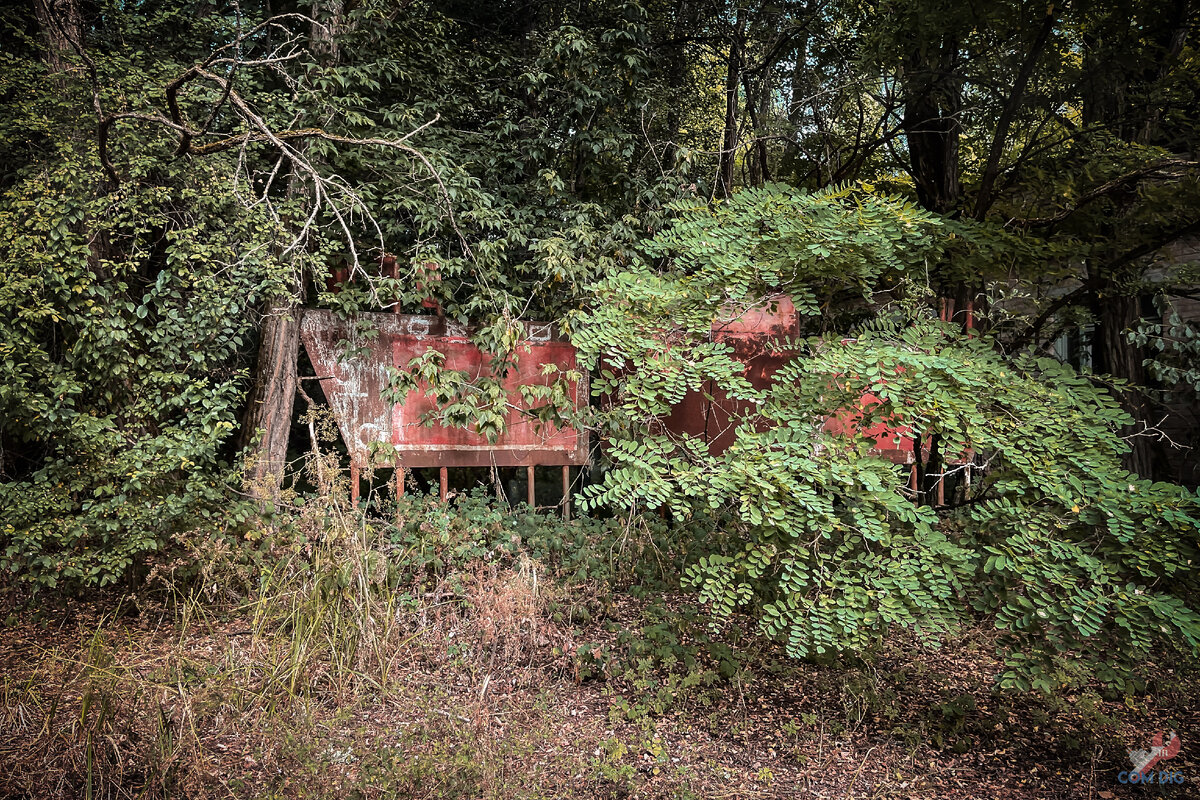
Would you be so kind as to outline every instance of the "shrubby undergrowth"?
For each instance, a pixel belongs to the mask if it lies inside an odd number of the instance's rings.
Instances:
[[[638,720],[696,698],[695,687],[711,687],[719,673],[697,664],[719,652],[733,665],[732,652],[718,649],[701,620],[667,609],[605,642],[589,641],[583,631],[601,629],[623,588],[677,588],[680,562],[669,557],[672,536],[665,521],[578,518],[571,520],[508,506],[480,490],[461,495],[448,505],[429,495],[377,498],[388,516],[367,515],[348,506],[346,481],[312,454],[307,469],[326,478],[329,492],[285,490],[267,518],[218,535],[177,538],[174,559],[157,561],[142,591],[110,602],[78,661],[69,647],[39,656],[27,680],[4,684],[0,727],[13,744],[0,746],[6,762],[2,786],[32,794],[78,793],[99,797],[229,796],[222,785],[240,796],[287,796],[300,785],[319,793],[333,790],[327,779],[348,763],[323,749],[320,728],[338,729],[338,708],[351,712],[387,700],[419,715],[420,737],[400,729],[354,754],[358,791],[425,796],[504,796],[510,758],[523,733],[493,742],[476,734],[491,712],[489,692],[540,691],[547,682],[605,679],[657,697],[647,705],[618,705],[618,716]],[[230,772],[213,772],[233,741],[250,758]],[[164,642],[143,631],[134,640],[120,630],[162,626],[165,618],[173,632]],[[471,681],[471,697],[435,688],[439,681]],[[606,791],[605,762],[596,764],[596,791]],[[680,641],[688,624],[702,636],[699,642]],[[59,698],[60,682],[83,692]]]
[[[815,748],[888,732],[889,740],[947,757],[993,741],[1016,714],[1065,728],[1080,751],[1096,738],[1118,735],[1112,707],[1090,687],[1075,689],[1077,702],[1022,708],[1028,699],[997,690],[973,664],[993,664],[980,631],[946,641],[970,678],[943,676],[939,654],[892,634],[873,653],[889,662],[886,671],[845,655],[826,668],[800,665],[753,631],[753,621],[739,615],[715,632],[710,613],[679,591],[680,567],[723,543],[713,528],[689,541],[665,522],[644,525],[615,519],[562,519],[506,507],[478,491],[445,506],[433,496],[411,495],[399,505],[399,518],[363,515],[349,508],[343,491],[282,497],[270,526],[203,546],[166,596],[142,592],[107,606],[107,614],[70,616],[78,631],[48,649],[14,655],[0,689],[0,787],[35,796],[152,797],[511,797],[515,780],[529,797],[707,796],[730,772],[694,757],[695,743],[754,741],[779,753],[761,757],[773,766],[810,763]],[[682,542],[694,553],[672,556],[671,545]]]

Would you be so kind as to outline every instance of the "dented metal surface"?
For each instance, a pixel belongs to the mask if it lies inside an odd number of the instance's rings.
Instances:
[[[527,340],[518,346],[512,365],[502,380],[508,407],[505,432],[493,443],[471,430],[424,424],[423,418],[435,405],[422,391],[409,392],[403,402],[394,405],[383,399],[390,367],[405,369],[412,360],[431,348],[445,355],[445,369],[465,371],[472,378],[490,375],[489,358],[470,341],[470,329],[439,316],[364,313],[344,320],[328,310],[307,310],[301,322],[301,337],[328,399],[355,467],[384,466],[421,467],[466,466],[516,466],[585,464],[588,460],[587,432],[538,424],[523,413],[530,409],[520,393],[521,385],[548,385],[555,376],[542,374],[543,364],[553,364],[561,371],[576,370],[575,349],[548,324],[529,324]],[[569,385],[568,393],[577,408],[587,404],[587,378]]]

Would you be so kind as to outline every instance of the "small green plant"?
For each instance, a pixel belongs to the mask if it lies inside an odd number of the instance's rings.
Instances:
[[[630,792],[636,788],[637,773],[635,767],[627,762],[632,752],[619,737],[613,736],[602,740],[596,756],[592,761],[593,775],[594,779],[613,788]]]

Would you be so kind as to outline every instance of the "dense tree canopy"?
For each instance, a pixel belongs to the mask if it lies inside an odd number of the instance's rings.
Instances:
[[[1012,685],[1047,685],[1054,660],[1067,654],[1113,678],[1151,648],[1200,642],[1200,619],[1193,607],[1198,519],[1195,455],[1180,450],[1199,386],[1195,325],[1178,306],[1198,296],[1194,254],[1200,231],[1197,143],[1200,77],[1191,0],[960,3],[926,0],[727,3],[722,0],[599,3],[328,0],[292,3],[36,0],[4,8],[0,92],[0,563],[35,586],[99,587],[138,576],[147,554],[267,512],[287,471],[299,362],[297,317],[302,307],[417,310],[431,297],[454,319],[476,322],[478,344],[503,359],[517,345],[522,320],[557,320],[571,332],[609,403],[590,420],[611,466],[590,490],[589,503],[608,514],[658,509],[719,531],[694,553],[687,579],[719,617],[745,609],[796,656],[865,651],[891,625],[934,636],[983,616],[1011,636]],[[730,303],[749,308],[783,292],[794,298],[804,330],[775,390],[753,390],[710,329]],[[922,440],[917,491],[863,442],[832,444],[818,423],[869,390],[883,401],[868,413],[903,422]],[[712,382],[756,405],[723,455],[661,432],[657,423],[686,392]],[[971,453],[982,479],[970,494],[939,508],[931,500],[950,451]]]

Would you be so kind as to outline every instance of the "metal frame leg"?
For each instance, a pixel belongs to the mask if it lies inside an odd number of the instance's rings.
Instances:
[[[563,490],[562,507],[562,516],[565,522],[570,520],[570,469],[569,465],[563,465],[562,470],[562,486]]]

